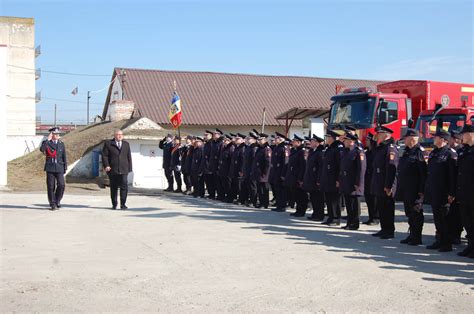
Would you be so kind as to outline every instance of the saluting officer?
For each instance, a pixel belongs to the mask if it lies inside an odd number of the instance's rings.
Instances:
[[[221,190],[218,194],[218,200],[225,201],[230,193],[231,183],[231,179],[229,176],[229,170],[230,168],[232,155],[234,151],[234,145],[232,141],[232,137],[226,134],[224,136],[222,149],[220,153],[219,160],[218,172],[220,183],[219,185]]]
[[[397,199],[404,202],[404,206],[405,214],[408,219],[409,229],[409,235],[404,239],[399,242],[403,244],[416,245],[422,244],[422,230],[424,222],[423,207],[424,191],[426,178],[427,166],[424,157],[424,148],[418,143],[419,139],[419,131],[412,129],[407,129],[406,133],[404,137],[405,148],[404,152],[399,161],[398,174]]]
[[[282,212],[286,211],[287,203],[286,193],[285,188],[283,183],[286,171],[286,166],[289,155],[289,152],[286,147],[285,142],[285,137],[282,133],[275,132],[276,136],[274,141],[275,145],[274,149],[272,151],[270,172],[269,179],[273,187],[272,191],[276,202],[275,207],[271,211]]]
[[[365,179],[364,198],[367,205],[368,211],[368,220],[362,223],[368,225],[379,225],[379,214],[376,207],[376,197],[371,190],[371,181],[373,169],[373,163],[376,144],[376,140],[372,133],[368,133],[366,139],[366,150],[365,148],[366,162],[367,166],[366,167]]]
[[[339,181],[340,162],[344,148],[343,144],[339,141],[340,134],[333,130],[327,130],[326,135],[326,140],[327,146],[324,152],[323,162],[323,166],[320,179],[320,185],[322,190],[325,194],[325,198],[328,214],[328,219],[322,224],[331,225],[340,225],[341,210],[339,186]]]
[[[339,177],[339,183],[340,191],[344,196],[347,212],[347,224],[343,229],[354,230],[359,230],[360,205],[360,197],[364,195],[364,184],[366,165],[366,160],[364,151],[358,143],[359,141],[358,137],[354,134],[350,133],[345,133],[344,143],[345,149],[342,156]]]
[[[268,135],[263,133],[258,133],[258,145],[259,145],[252,163],[251,174],[252,179],[257,183],[257,195],[258,201],[253,205],[257,208],[262,208],[260,207],[268,208],[269,204],[269,184],[268,182],[271,165],[271,150],[267,142]]]
[[[291,214],[292,216],[297,217],[301,217],[305,216],[308,204],[308,197],[306,192],[302,188],[305,169],[305,161],[304,156],[305,152],[302,138],[295,134],[292,141],[293,150],[290,151],[290,155],[288,160],[287,169],[285,177],[284,184],[287,188],[288,195],[292,195],[296,203],[296,212]]]
[[[186,145],[184,145],[181,151],[181,168],[183,175],[183,180],[185,184],[186,188],[186,190],[182,193],[186,194],[190,194],[192,189],[191,171],[192,159],[192,155],[194,147],[193,146],[193,136],[189,135],[186,138]]]
[[[258,138],[257,134],[253,132],[249,132],[249,136],[246,137],[246,145],[244,151],[244,160],[243,177],[243,181],[242,190],[240,194],[239,201],[242,205],[246,206],[250,206],[250,204],[257,205],[257,182],[252,176],[252,166],[258,146],[256,142]]]
[[[43,141],[41,145],[40,150],[46,157],[44,169],[46,173],[47,183],[48,199],[51,210],[56,210],[60,208],[65,188],[64,175],[67,169],[67,161],[65,145],[60,139],[60,131],[59,127],[52,127],[49,131],[48,139]]]
[[[168,188],[164,190],[167,191],[172,192],[173,190],[174,183],[173,176],[173,172],[170,166],[171,162],[171,150],[173,146],[173,142],[172,138],[173,138],[171,134],[167,134],[167,136],[160,141],[159,144],[159,148],[163,150],[163,159],[162,166],[164,170],[165,176],[167,180],[168,184]]]
[[[397,181],[396,177],[399,155],[398,150],[392,137],[392,130],[384,126],[378,126],[375,130],[377,134],[377,146],[374,153],[373,170],[371,185],[371,191],[376,195],[376,208],[380,215],[380,222],[381,230],[373,235],[385,239],[389,239],[394,238],[395,226],[394,222],[395,218],[395,201],[394,196],[396,192]]]
[[[456,178],[457,174],[456,170],[457,158],[457,154],[455,150],[449,147],[448,142],[450,138],[450,134],[443,130],[439,130],[434,135],[433,143],[435,147],[431,152],[428,159],[428,171],[426,183],[426,192],[432,208],[436,231],[436,238],[435,242],[426,248],[436,250],[443,252],[452,251],[452,244],[449,238],[449,234],[447,216],[450,205],[454,200],[456,191]]]
[[[323,158],[324,144],[323,146],[324,139],[313,134],[310,140],[308,153],[303,181],[303,190],[309,193],[309,197],[313,210],[312,215],[306,218],[315,221],[324,221],[324,194],[321,190],[320,181],[320,177],[323,165]]]
[[[178,193],[182,193],[181,162],[181,150],[182,148],[181,143],[181,139],[177,136],[176,136],[173,141],[173,146],[171,150],[171,158],[170,167],[173,171],[173,175],[177,185],[177,189],[172,192]]]
[[[231,190],[227,198],[227,202],[231,203],[240,195],[241,191],[241,187],[243,175],[243,163],[245,143],[244,142],[245,135],[241,134],[242,133],[237,133],[235,137],[235,148],[231,158],[231,164],[229,170],[229,176],[231,179]]]
[[[459,202],[461,213],[462,222],[467,234],[468,245],[464,250],[458,253],[459,256],[466,256],[470,258],[474,258],[474,197],[473,193],[474,189],[474,182],[473,178],[474,170],[474,126],[466,124],[461,131],[462,135],[463,149],[459,151],[458,164],[457,185],[456,200]]]
[[[194,147],[193,151],[192,160],[191,172],[193,183],[193,197],[199,197],[203,198],[205,193],[204,189],[203,166],[203,154],[204,156],[203,149],[203,138],[199,137],[195,137]]]

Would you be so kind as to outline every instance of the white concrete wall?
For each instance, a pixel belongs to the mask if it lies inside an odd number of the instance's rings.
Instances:
[[[16,158],[20,157],[29,153],[40,146],[42,141],[46,138],[43,136],[7,136],[6,141],[8,149],[6,150],[2,154],[6,155],[7,160],[10,161]]]
[[[6,93],[7,135],[14,135],[31,136],[35,135],[36,115],[35,90],[35,37],[34,20],[29,18],[0,17],[0,44],[7,45],[7,73],[8,89]]]
[[[7,118],[6,97],[5,97],[8,86],[7,85],[7,45],[0,45],[0,147],[7,147],[6,143],[7,141],[6,131],[7,127]],[[7,161],[8,159],[6,155],[0,153],[0,186],[7,186]]]
[[[91,151],[79,159],[79,160],[69,172],[68,171],[68,176],[74,177],[85,178],[93,178],[92,172],[93,156],[93,152]],[[69,159],[69,163],[72,163],[76,161],[70,160]],[[94,150],[96,149],[95,147]]]
[[[145,188],[166,189],[166,180],[162,166],[163,158],[163,152],[159,147],[159,140],[128,140],[130,144],[132,153],[133,173],[129,174],[129,181],[133,187]]]
[[[326,127],[323,118],[310,118],[311,124],[311,133],[323,138],[324,138],[325,133],[326,131]]]

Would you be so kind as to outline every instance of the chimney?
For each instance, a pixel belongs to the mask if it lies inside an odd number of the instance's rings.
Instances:
[[[110,119],[111,122],[115,121],[131,119],[134,109],[134,102],[129,100],[115,100],[110,103],[108,111],[108,115]]]

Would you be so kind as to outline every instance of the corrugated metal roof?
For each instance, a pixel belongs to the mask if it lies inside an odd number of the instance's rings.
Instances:
[[[168,113],[173,90],[173,81],[177,82],[177,90],[181,100],[184,125],[261,125],[263,108],[266,107],[266,125],[284,125],[284,121],[277,121],[275,117],[293,107],[299,107],[319,109],[329,109],[331,96],[335,94],[336,86],[351,87],[374,87],[382,81],[322,78],[313,77],[279,76],[202,72],[168,71],[125,68],[115,68],[114,77],[124,70],[126,71],[124,84],[125,99],[134,101],[140,114],[153,120],[160,125],[169,124]],[[110,94],[107,99],[107,104],[110,98]]]

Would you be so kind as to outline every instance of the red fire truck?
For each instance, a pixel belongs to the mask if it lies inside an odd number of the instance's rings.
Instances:
[[[462,128],[465,123],[474,125],[474,84],[468,84],[415,80],[401,80],[378,85],[376,91],[366,88],[345,89],[343,93],[333,96],[328,126],[333,128],[349,125],[358,129],[359,136],[364,143],[368,132],[374,132],[374,128],[378,125],[384,125],[394,130],[394,138],[399,139],[407,127],[414,127],[420,131],[422,144],[429,146],[433,143],[431,134],[442,128],[448,131]]]

